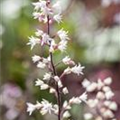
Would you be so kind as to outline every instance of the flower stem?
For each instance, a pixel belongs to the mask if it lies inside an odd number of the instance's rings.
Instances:
[[[59,106],[58,115],[58,120],[61,120],[61,96],[60,92],[57,81],[56,83],[56,86],[57,96],[58,108]],[[57,74],[57,70],[56,72],[55,66],[53,60],[53,53],[51,52],[48,54],[50,55],[50,59],[53,72],[54,76],[58,75]],[[47,17],[47,32],[49,36],[50,34],[50,29],[49,18],[49,14]]]

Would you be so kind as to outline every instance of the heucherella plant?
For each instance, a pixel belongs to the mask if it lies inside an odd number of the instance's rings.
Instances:
[[[84,67],[79,63],[80,64],[75,64],[75,63],[68,55],[62,59],[60,63],[64,63],[63,64],[68,66],[63,72],[60,76],[58,76],[56,68],[56,64],[54,63],[53,56],[56,51],[58,51],[65,52],[66,50],[68,41],[70,40],[68,36],[68,31],[65,31],[63,28],[59,30],[55,33],[55,36],[51,35],[50,30],[50,25],[54,22],[60,23],[62,20],[62,10],[60,5],[60,1],[57,1],[57,2],[53,4],[50,0],[40,0],[37,2],[33,3],[34,9],[33,15],[34,19],[36,19],[40,22],[41,22],[47,26],[46,29],[47,32],[37,29],[34,36],[29,37],[29,42],[26,44],[31,46],[31,51],[37,44],[48,48],[49,48],[49,52],[48,50],[49,55],[46,59],[42,56],[34,55],[32,58],[33,63],[36,63],[36,66],[41,69],[47,68],[50,71],[46,73],[45,73],[42,80],[38,78],[35,83],[35,87],[36,86],[40,87],[40,90],[49,90],[49,93],[51,93],[55,94],[57,100],[57,104],[50,103],[48,100],[43,99],[41,102],[37,101],[36,104],[28,103],[27,104],[27,113],[28,111],[30,116],[35,110],[39,110],[42,115],[44,115],[48,113],[50,114],[54,114],[57,116],[58,120],[68,119],[71,116],[69,110],[71,109],[71,105],[74,104],[79,104],[82,102],[86,102],[87,96],[86,92],[81,95],[77,97],[73,97],[69,100],[68,101],[66,100],[62,102],[61,97],[63,95],[65,95],[69,93],[67,87],[64,87],[61,81],[62,77],[71,73],[73,73],[79,76],[79,75],[83,75],[83,71]],[[52,86],[51,84],[52,82]]]

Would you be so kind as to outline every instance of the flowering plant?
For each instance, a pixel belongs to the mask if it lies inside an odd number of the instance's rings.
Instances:
[[[49,49],[49,56],[46,58],[36,55],[35,54],[32,58],[32,61],[37,64],[37,67],[42,69],[47,68],[49,72],[45,73],[42,80],[38,78],[35,83],[35,86],[39,86],[40,88],[40,90],[45,90],[49,89],[49,93],[51,93],[55,94],[57,100],[57,104],[49,103],[49,101],[44,99],[40,102],[37,101],[36,104],[28,103],[27,104],[27,113],[28,111],[30,116],[34,110],[39,110],[42,115],[44,115],[48,113],[57,115],[58,120],[61,120],[65,118],[69,118],[71,116],[69,110],[71,109],[71,105],[74,104],[79,104],[83,101],[86,102],[87,97],[86,92],[81,95],[77,97],[73,97],[68,101],[66,100],[62,102],[61,100],[61,96],[64,94],[65,95],[69,93],[67,87],[63,87],[61,80],[63,76],[68,74],[73,73],[79,76],[83,74],[83,72],[82,72],[84,68],[79,62],[79,64],[75,64],[75,63],[68,55],[62,59],[60,63],[64,63],[63,64],[68,66],[63,72],[60,76],[58,76],[56,68],[56,66],[54,63],[53,56],[56,51],[66,52],[67,44],[70,39],[68,36],[68,31],[66,31],[62,28],[63,29],[58,30],[54,37],[53,38],[50,32],[50,26],[54,21],[58,23],[60,23],[62,20],[62,14],[61,16],[62,10],[60,5],[60,1],[58,1],[54,4],[52,4],[50,0],[40,0],[37,2],[33,3],[34,8],[34,12],[33,13],[34,19],[38,19],[38,21],[43,23],[43,24],[47,25],[47,32],[37,29],[34,36],[29,37],[29,41],[27,44],[27,45],[31,45],[31,50],[36,46],[34,45],[38,44],[42,46],[50,48]]]
[[[112,98],[115,95],[109,86],[112,82],[112,78],[107,78],[103,81],[99,79],[97,82],[91,82],[86,79],[82,82],[83,89],[84,87],[86,91],[81,95],[77,97],[73,97],[67,101],[68,100],[62,101],[62,96],[68,94],[69,92],[67,88],[63,86],[62,81],[63,76],[67,75],[72,73],[78,75],[76,76],[83,75],[83,70],[84,68],[80,63],[76,64],[69,56],[69,55],[65,56],[60,62],[56,63],[54,61],[53,57],[55,52],[58,51],[62,52],[62,53],[66,52],[67,46],[67,44],[70,39],[68,36],[68,31],[66,31],[62,28],[55,33],[55,35],[52,35],[50,29],[53,22],[57,22],[58,24],[63,21],[62,20],[62,9],[60,5],[60,1],[53,3],[49,0],[40,0],[37,2],[33,3],[34,9],[33,15],[34,19],[38,19],[38,21],[42,23],[46,26],[47,26],[45,31],[39,29],[35,32],[35,36],[33,36],[29,37],[29,42],[26,44],[31,46],[31,51],[37,44],[42,46],[43,47],[47,47],[49,55],[46,58],[42,56],[34,55],[32,58],[33,63],[35,63],[38,68],[42,69],[46,69],[49,71],[44,74],[44,75],[42,80],[38,78],[35,82],[35,86],[41,87],[40,88],[40,90],[49,90],[49,93],[51,93],[55,95],[57,102],[57,104],[50,103],[49,101],[44,99],[43,98],[41,102],[37,101],[36,100],[36,104],[33,104],[28,102],[27,105],[27,113],[28,111],[30,116],[35,110],[39,110],[42,115],[49,113],[49,114],[53,114],[57,116],[57,120],[69,119],[71,115],[70,112],[70,108],[71,110],[73,104],[80,104],[81,102],[85,102],[91,108],[93,108],[93,112],[92,110],[91,113],[85,113],[83,117],[87,120],[95,119],[96,120],[106,120],[110,119],[112,120],[116,120],[115,116],[114,114],[118,107],[116,102],[113,101]],[[58,75],[56,66],[61,63],[68,67],[64,69],[61,75]],[[95,93],[95,99],[91,98],[87,100],[87,96],[86,92],[89,93]]]

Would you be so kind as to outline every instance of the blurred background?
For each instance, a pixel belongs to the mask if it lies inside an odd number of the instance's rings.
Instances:
[[[70,92],[68,98],[79,95],[85,90],[81,86],[81,81],[86,78],[92,81],[96,81],[99,78],[103,79],[109,76],[113,78],[113,82],[112,87],[115,94],[114,99],[120,107],[120,0],[61,0],[63,4],[63,21],[60,25],[54,24],[52,25],[53,30],[63,27],[64,29],[69,31],[69,36],[71,39],[70,43],[69,43],[67,52],[75,61],[80,63],[85,66],[84,76],[77,77],[73,75],[65,76],[62,81],[65,86],[67,86]],[[49,95],[48,91],[41,91],[36,87],[34,85],[35,79],[42,76],[44,72],[36,68],[35,64],[32,63],[31,58],[34,54],[40,55],[47,54],[45,49],[38,48],[36,47],[32,52],[29,46],[25,45],[28,41],[28,37],[34,34],[36,28],[45,29],[38,21],[33,19],[32,15],[33,9],[31,2],[35,2],[35,0],[1,0],[0,3],[0,52],[1,50],[0,59],[0,78],[1,82],[0,91],[0,96],[1,120],[49,120],[55,120],[54,116],[49,116],[47,115],[43,118],[37,111],[30,117],[26,111],[26,101],[30,102],[35,103],[36,99],[40,101],[43,98],[49,99],[49,101],[55,101],[54,95]],[[72,111],[73,119],[78,120],[83,120],[84,105],[79,106],[74,106]],[[61,54],[55,53],[54,56],[54,61],[61,59]],[[65,66],[60,65],[58,68],[58,73],[60,74]],[[117,118],[120,120],[120,110],[116,114]]]

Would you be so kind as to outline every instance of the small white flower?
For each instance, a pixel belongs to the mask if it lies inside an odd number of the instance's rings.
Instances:
[[[28,111],[30,116],[32,113],[36,108],[36,106],[30,103],[27,103],[27,113]]]
[[[67,87],[64,87],[62,91],[64,94],[68,94],[69,93]]]
[[[52,52],[52,54],[55,50],[57,46],[57,45],[54,40],[52,40],[50,46],[49,52]]]
[[[92,92],[96,90],[97,88],[97,84],[98,83],[94,82],[92,83],[86,88],[87,92]]]
[[[39,61],[41,58],[40,56],[36,55],[35,54],[32,58],[32,60],[34,63]]]
[[[51,76],[51,73],[46,73],[43,78],[43,80],[50,80]]]
[[[97,87],[99,91],[104,85],[104,84],[101,79],[98,79]]]
[[[57,15],[54,15],[53,19],[59,23],[62,22],[62,16],[59,14],[55,14]]]
[[[85,89],[86,88],[90,85],[90,81],[86,79],[84,79],[82,83],[82,85]]]
[[[54,76],[54,78],[56,82],[60,81],[60,78],[58,76]]]
[[[38,37],[43,35],[43,31],[38,29],[37,28],[37,32],[35,32],[35,35]]]
[[[53,88],[50,88],[49,92],[51,93],[55,93],[57,91]]]
[[[101,89],[105,92],[111,91],[111,88],[109,86],[105,86]]]
[[[66,50],[67,46],[67,44],[68,42],[64,40],[61,40],[58,45],[58,49],[62,52],[64,52]]]
[[[41,62],[38,62],[37,66],[38,68],[42,68],[42,69],[46,67],[46,64],[40,61]]]
[[[45,62],[45,64],[49,63],[49,62],[48,58],[41,58],[44,60],[42,60],[44,64]]]
[[[67,101],[64,101],[63,106],[63,108],[67,110],[70,109],[71,109],[71,107]]]
[[[69,112],[67,111],[66,110],[63,114],[63,118],[67,118],[71,116]]]
[[[35,106],[37,107],[35,108],[39,110],[42,106],[42,104],[37,101]]]
[[[107,85],[110,85],[112,82],[112,78],[108,77],[109,78],[104,79],[104,83]]]
[[[35,86],[40,86],[45,83],[41,80],[39,79],[38,78],[36,82],[35,80]]]
[[[54,113],[58,115],[58,108],[59,108],[57,104],[54,104],[53,108],[54,106],[53,112],[54,110]]]
[[[36,38],[32,36],[30,37],[29,38],[29,43],[28,41],[27,45],[31,45],[31,51],[35,45],[40,43],[40,39],[38,38]]]
[[[59,89],[60,88],[64,86],[63,85],[61,81],[59,79],[58,84]]]
[[[48,100],[43,99],[42,103],[41,101],[42,107],[40,111],[41,114],[44,115],[47,113],[51,114],[51,113],[53,110],[52,104],[47,101]]]
[[[45,90],[49,88],[50,87],[46,84],[42,84],[40,87],[41,90]]]
[[[116,111],[117,111],[118,107],[116,102],[111,102],[111,103],[109,106],[108,105],[109,109]]]
[[[83,75],[82,69],[83,71],[84,67],[83,65],[82,67],[80,63],[77,67],[77,65],[71,68],[71,71],[76,74],[78,75],[82,74]]]
[[[71,72],[71,68],[69,67],[64,70],[64,74],[70,74]]]
[[[105,94],[104,93],[99,91],[96,96],[96,98],[101,100],[105,99]]]
[[[85,92],[78,98],[81,100],[85,102],[86,102],[87,98],[87,93]]]
[[[109,110],[106,110],[103,114],[104,117],[108,119],[111,118],[115,117],[114,116],[114,115],[112,111],[108,109]]]
[[[111,103],[111,101],[107,101],[109,100],[105,101],[104,100],[104,105],[108,107]]]
[[[115,94],[111,91],[108,91],[105,93],[106,99],[111,99],[114,95]]]
[[[58,14],[61,14],[61,8],[60,1],[57,1],[52,7],[54,12]]]
[[[80,97],[72,97],[69,101],[70,104],[80,104],[82,101],[78,98]]]
[[[62,59],[62,62],[67,65],[74,65],[75,64],[74,61],[70,60],[72,59],[68,57],[70,56],[66,56],[66,57]]]
[[[84,119],[87,120],[91,120],[93,117],[94,116],[90,113],[85,113],[84,115]]]
[[[43,19],[41,13],[39,12],[33,12],[33,14],[32,14],[35,20],[36,19],[38,19],[41,23]]]
[[[98,99],[94,99],[93,101],[93,99],[89,99],[87,102],[88,105],[90,105],[88,106],[92,108],[97,106],[98,102],[99,102]]]
[[[67,33],[68,35],[68,30],[67,32],[62,29],[58,31],[57,34],[61,40],[65,40],[63,41],[69,40]]]
[[[31,3],[36,7],[33,9],[38,10],[42,8],[46,7],[46,1],[40,0],[38,1],[40,2]]]
[[[112,0],[102,0],[101,3],[102,6],[104,7],[108,7],[112,2]]]
[[[53,40],[49,37],[49,34],[48,36],[45,32],[42,36],[41,42],[41,46],[45,45],[43,44],[48,44],[49,46],[50,42],[51,41]]]

